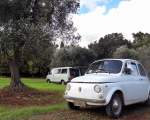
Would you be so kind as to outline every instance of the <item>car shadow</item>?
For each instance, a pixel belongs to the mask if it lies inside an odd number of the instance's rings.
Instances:
[[[119,120],[130,120],[132,117],[132,120],[137,120],[136,118],[137,116],[138,120],[144,120],[141,118],[143,114],[148,113],[146,114],[150,113],[150,107],[144,104],[140,103],[141,104],[136,104],[124,107],[123,110],[122,116],[121,116]],[[103,118],[104,119],[109,119],[111,118],[107,117],[105,110],[105,107],[99,107],[101,108],[97,107],[93,108],[94,107],[90,107],[86,108],[83,108],[79,111],[84,112],[90,113],[95,116],[99,116]]]

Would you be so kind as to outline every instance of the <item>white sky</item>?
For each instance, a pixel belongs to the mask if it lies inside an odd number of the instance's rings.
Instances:
[[[132,33],[135,33],[141,31],[150,33],[150,0],[124,0],[119,4],[118,8],[114,8],[110,10],[109,11],[107,14],[104,14],[106,10],[105,6],[99,6],[95,4],[94,4],[91,6],[88,1],[91,1],[89,0],[81,0],[81,5],[86,4],[87,7],[89,4],[89,8],[91,8],[91,11],[87,13],[83,14],[74,15],[73,19],[74,23],[77,28],[79,33],[82,37],[80,45],[83,46],[87,46],[90,42],[94,42],[94,41],[99,39],[99,38],[104,36],[104,35],[116,32],[121,32],[124,34],[125,38],[132,40]],[[93,1],[97,1],[99,0],[95,0]]]

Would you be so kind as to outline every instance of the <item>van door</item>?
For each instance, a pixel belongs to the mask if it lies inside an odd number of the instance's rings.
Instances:
[[[68,79],[68,75],[69,69],[66,68],[61,70],[60,80],[66,82],[67,82],[69,78]]]
[[[61,69],[57,68],[58,69],[54,69],[53,74],[53,82],[60,82]]]

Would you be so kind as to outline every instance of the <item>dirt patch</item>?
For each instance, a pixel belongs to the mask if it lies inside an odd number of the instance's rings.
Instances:
[[[53,104],[59,103],[64,101],[64,100],[61,93],[55,92],[37,91],[39,90],[28,90],[24,92],[16,92],[16,93],[6,90],[0,90],[0,105],[4,105],[17,106],[32,106],[30,105],[34,106],[34,105],[36,106]]]
[[[68,110],[54,112],[47,114],[40,115],[34,116],[27,120],[114,120],[110,118],[105,114],[105,109],[103,108],[101,109],[83,109],[78,111]],[[120,120],[150,120],[150,107],[143,105],[133,105],[135,106],[126,107],[123,114],[121,118],[117,119]]]

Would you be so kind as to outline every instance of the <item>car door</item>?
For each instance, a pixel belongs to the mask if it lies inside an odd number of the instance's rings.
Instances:
[[[123,88],[124,86],[126,100],[128,103],[129,104],[136,103],[134,102],[139,102],[141,99],[141,94],[140,96],[141,92],[140,94],[141,88],[141,81],[139,79],[139,74],[137,64],[135,62],[127,61],[126,65],[124,66],[126,67],[130,69],[131,69],[131,73],[129,74],[124,74],[124,83]]]
[[[139,63],[136,65],[138,66],[139,74],[140,87],[141,91],[139,91],[139,93],[141,97],[141,99],[145,100],[147,98],[149,91],[149,80],[143,66]]]

